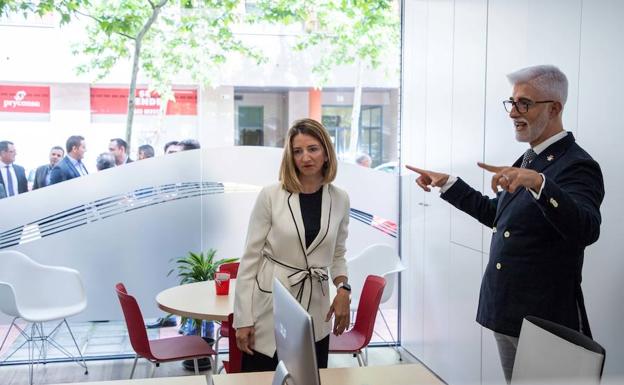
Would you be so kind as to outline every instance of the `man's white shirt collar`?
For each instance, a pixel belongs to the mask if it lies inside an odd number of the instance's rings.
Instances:
[[[554,135],[547,139],[543,142],[535,146],[533,149],[534,152],[539,155],[542,152],[549,146],[567,136],[567,131],[563,131]]]

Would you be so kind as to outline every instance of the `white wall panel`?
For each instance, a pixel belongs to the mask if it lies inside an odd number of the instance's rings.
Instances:
[[[427,20],[427,1],[419,0],[404,1],[404,19],[403,56],[401,126],[401,155],[403,164],[425,165],[426,82]],[[407,269],[401,276],[401,335],[402,345],[412,354],[418,357],[423,357],[424,298],[424,242],[425,238],[424,215],[424,192],[415,185],[413,176],[408,174],[402,177],[401,198],[401,257]]]
[[[422,202],[422,190],[414,183],[412,175],[407,175],[402,178],[401,235],[401,256],[406,269],[401,275],[401,343],[406,350],[417,357],[422,358],[424,353],[424,302],[425,294],[424,290],[425,274],[424,265],[425,227],[424,206],[417,204]]]
[[[478,384],[481,379],[481,340],[482,328],[475,320],[481,277],[481,265],[482,253],[456,244],[451,244],[451,253],[449,275],[450,286],[449,309],[449,356],[451,363],[447,376],[448,382],[452,384],[464,384],[469,385]]]
[[[406,107],[425,103],[424,127],[404,128],[402,133],[403,159],[419,159],[405,150],[414,148],[414,136],[423,134],[426,146],[426,167],[437,170],[449,170],[489,194],[490,174],[481,176],[471,165],[480,155],[474,148],[483,148],[483,160],[495,164],[510,164],[523,153],[527,145],[515,141],[513,127],[501,102],[510,96],[511,88],[504,75],[522,67],[538,64],[556,64],[567,74],[570,85],[568,99],[564,112],[564,128],[575,133],[580,144],[600,162],[605,177],[606,197],[601,210],[603,215],[602,235],[598,243],[589,247],[586,253],[583,284],[594,337],[608,349],[605,376],[609,379],[624,372],[620,364],[624,355],[624,338],[620,331],[624,315],[621,304],[623,299],[621,230],[618,224],[624,216],[624,206],[619,198],[624,194],[624,176],[620,169],[619,145],[624,139],[618,115],[624,80],[621,70],[624,55],[619,48],[624,45],[624,3],[614,0],[588,1],[575,0],[465,1],[456,0],[452,3],[445,1],[405,1],[406,10],[419,10],[422,15],[405,17],[405,22],[422,23],[416,26],[406,25],[404,39],[420,49],[413,53],[404,49],[406,55],[418,55],[420,66],[408,66],[417,73],[404,77],[404,112]],[[459,359],[469,351],[467,339],[481,352],[481,373],[475,383],[502,383],[503,377],[495,342],[491,331],[483,329],[479,341],[474,334],[461,332],[463,327],[469,328],[476,312],[477,272],[487,263],[491,231],[453,209],[449,225],[443,205],[435,194],[425,194],[423,236],[404,230],[403,251],[417,262],[420,249],[413,246],[414,240],[424,243],[422,271],[424,281],[424,344],[420,358],[448,383],[454,383],[477,375],[473,361]],[[414,211],[414,194],[420,195],[412,189],[403,194],[403,206],[411,211],[402,218],[423,218]],[[479,119],[472,109],[482,110],[484,129],[479,137]],[[412,95],[407,92],[413,87],[424,83],[424,91]],[[404,290],[415,290],[412,282],[405,282]],[[452,109],[443,110],[442,106],[450,100]],[[451,153],[442,143],[451,140]],[[449,287],[448,276],[458,281]],[[462,270],[471,274],[458,274]]]
[[[452,118],[452,166],[451,173],[460,177],[477,190],[482,190],[483,171],[475,164],[483,158],[485,80],[487,5],[486,0],[456,0],[455,4],[453,89]],[[468,215],[458,210],[451,210],[451,241],[480,251],[482,247],[481,225]]]
[[[449,354],[449,304],[450,232],[450,207],[437,196],[437,191],[425,195],[426,208],[425,213],[425,270],[424,331],[425,335],[423,360],[430,368],[445,377],[452,363]],[[451,155],[451,119],[453,75],[453,34],[454,10],[452,1],[431,1],[428,6],[427,79],[426,163],[425,168],[436,170],[449,170]]]
[[[624,267],[622,237],[622,220],[624,216],[624,175],[621,168],[622,163],[621,146],[624,141],[624,131],[621,117],[624,76],[622,71],[624,38],[624,3],[617,1],[584,1],[583,12],[579,86],[579,107],[577,140],[601,165],[605,182],[606,194],[601,211],[603,219],[600,238],[597,243],[586,248],[583,287],[591,327],[595,339],[604,346],[607,352],[605,370],[607,378],[624,375],[624,335],[621,328],[624,323],[624,285],[622,278]]]

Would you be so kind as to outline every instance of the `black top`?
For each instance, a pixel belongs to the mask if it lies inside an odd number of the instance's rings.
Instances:
[[[318,191],[308,194],[304,193],[300,193],[299,196],[301,211],[303,219],[305,231],[306,244],[306,248],[308,248],[318,234],[320,229],[322,198],[322,186]]]

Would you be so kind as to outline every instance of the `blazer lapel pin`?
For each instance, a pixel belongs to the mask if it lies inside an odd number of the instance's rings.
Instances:
[[[547,157],[547,161],[549,161],[549,162],[553,160],[554,160],[555,156],[554,158],[554,155],[548,155]]]

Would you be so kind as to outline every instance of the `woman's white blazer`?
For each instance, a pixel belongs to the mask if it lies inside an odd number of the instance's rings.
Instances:
[[[258,196],[250,218],[244,254],[241,259],[236,286],[234,313],[234,328],[255,326],[255,350],[270,357],[276,352],[272,303],[272,284],[274,276],[278,278],[300,302],[313,318],[315,337],[318,342],[331,332],[331,323],[324,321],[330,306],[328,272],[332,280],[338,276],[347,276],[345,241],[347,237],[350,205],[348,196],[346,192],[330,184],[323,186],[320,230],[313,242],[306,248],[304,224],[300,207],[299,194],[286,191],[281,184],[274,184],[263,188]]]

